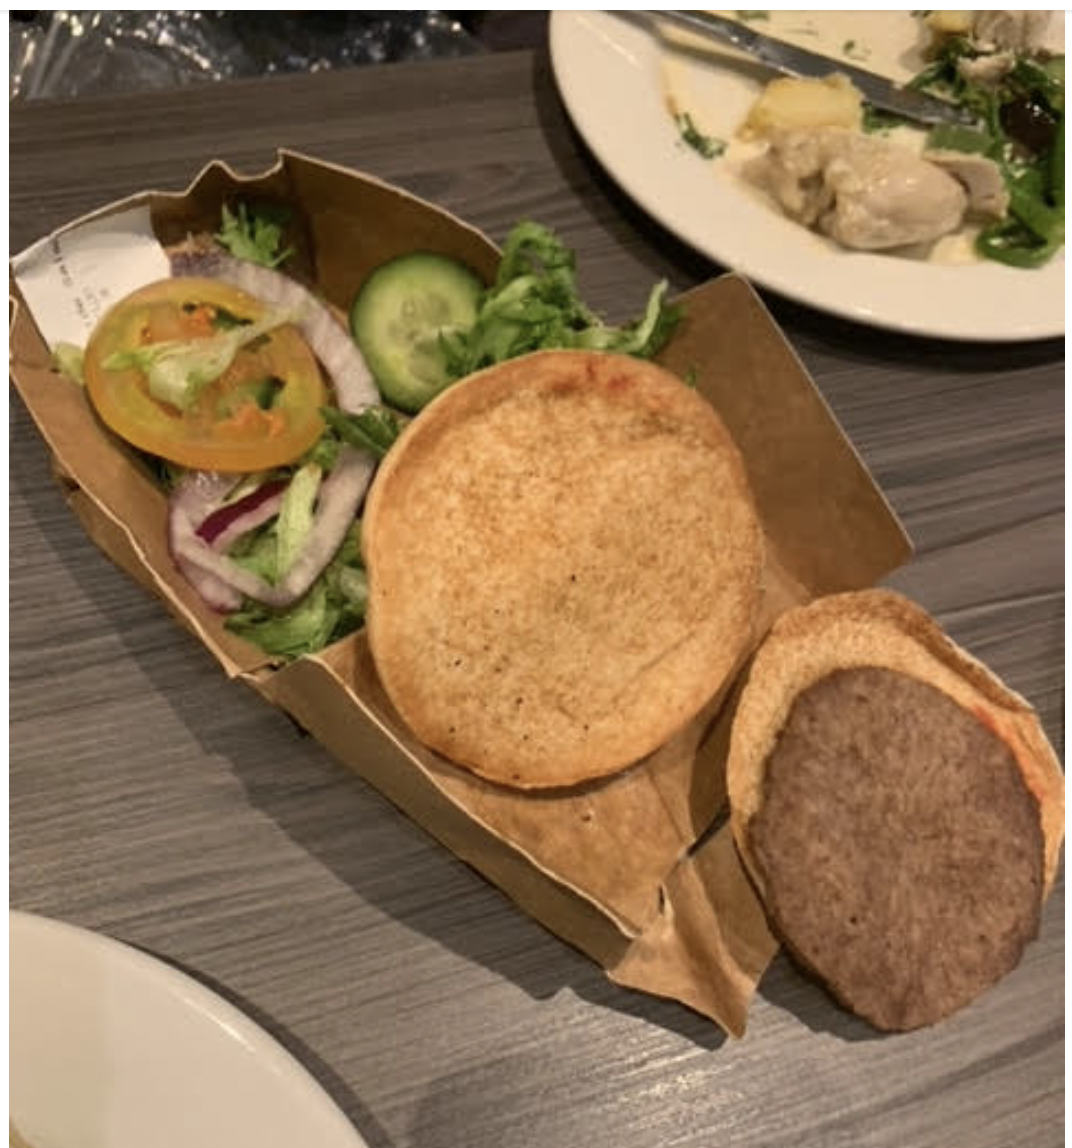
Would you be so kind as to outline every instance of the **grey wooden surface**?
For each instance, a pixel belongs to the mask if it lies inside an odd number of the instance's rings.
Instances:
[[[309,1066],[374,1148],[510,1148],[527,1145],[633,1148],[667,1146],[1048,1148],[1063,1143],[1063,877],[1045,909],[1041,935],[1014,974],[969,1010],[927,1032],[882,1038],[839,1010],[782,957],[764,977],[746,1038],[736,1043],[684,1007],[613,987],[595,966],[529,919],[253,693],[227,681],[207,654],[89,543],[50,478],[48,454],[16,396],[10,406],[10,904],[99,929],[165,957],[234,1000]],[[544,49],[476,58],[251,82],[125,99],[11,106],[10,249],[15,251],[77,214],[147,187],[178,190],[213,156],[256,172],[283,146],[373,173],[452,209],[499,240],[520,216],[551,224],[577,250],[585,296],[614,320],[634,312],[656,276],[684,289],[718,271],[633,207],[585,150],[560,107]],[[917,558],[892,578],[1032,702],[1063,757],[1063,346],[948,345],[865,329],[768,297],[771,308],[915,540]]]

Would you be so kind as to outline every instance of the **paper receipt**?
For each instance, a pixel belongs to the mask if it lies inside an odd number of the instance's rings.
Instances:
[[[34,244],[12,259],[13,274],[42,334],[52,351],[62,342],[84,347],[99,318],[112,304],[143,285],[170,277],[169,258],[153,232],[148,205],[141,205],[57,231]]]

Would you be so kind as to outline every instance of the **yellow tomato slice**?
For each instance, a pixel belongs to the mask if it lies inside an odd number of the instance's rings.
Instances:
[[[300,332],[290,324],[277,327],[237,351],[229,368],[216,380],[204,386],[185,410],[152,396],[145,374],[137,367],[110,368],[104,365],[115,354],[162,341],[190,342],[215,336],[229,323],[261,320],[270,309],[254,297],[214,279],[174,278],[144,286],[112,307],[97,325],[84,352],[84,373],[88,395],[101,420],[118,435],[141,450],[194,469],[243,473],[291,464],[315,443],[324,429],[320,411],[326,400],[326,389],[317,360]]]

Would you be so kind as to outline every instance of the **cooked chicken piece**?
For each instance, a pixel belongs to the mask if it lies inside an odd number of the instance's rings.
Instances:
[[[1045,46],[1052,13],[1048,11],[994,10],[982,10],[975,13],[972,31],[972,39],[980,48],[1010,51],[1014,53],[1032,53]]]
[[[1026,54],[1042,56],[1061,55],[1064,51],[1063,13],[1046,11],[985,10],[975,12],[932,11],[923,21],[934,37],[925,54],[932,58],[938,54],[944,42],[951,37],[966,37],[982,54],[975,56],[965,56],[957,60],[956,69],[965,81],[997,87],[1013,68],[1018,57]]]
[[[775,132],[767,151],[746,165],[744,171],[745,177],[772,195],[787,215],[809,227],[813,227],[833,204],[834,190],[822,176],[827,156],[824,132],[806,131]]]
[[[1006,50],[971,58],[967,56],[956,61],[956,70],[961,78],[970,83],[976,83],[986,86],[997,87],[1014,67],[1017,58],[1014,52]]]
[[[947,149],[928,149],[922,154],[925,160],[940,167],[951,174],[963,184],[968,196],[968,214],[1001,219],[1006,215],[1009,203],[1009,193],[1000,169],[994,161],[985,156]]]
[[[833,129],[812,132],[789,132],[775,137],[766,153],[746,165],[744,176],[773,196],[789,217],[821,231],[846,247],[868,250],[879,250],[932,241],[956,229],[962,221],[969,201],[965,189],[954,176],[888,140]]]

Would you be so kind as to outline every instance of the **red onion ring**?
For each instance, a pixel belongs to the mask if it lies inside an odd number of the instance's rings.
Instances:
[[[288,483],[279,480],[266,482],[238,501],[226,504],[211,512],[197,528],[197,535],[219,552],[226,552],[234,541],[275,517],[279,510]]]
[[[312,527],[300,555],[278,584],[273,586],[221,553],[242,531],[235,519],[221,534],[205,536],[206,522],[219,509],[223,496],[219,491],[223,475],[192,475],[177,489],[169,510],[169,540],[176,564],[210,606],[225,613],[240,608],[243,596],[277,608],[288,606],[305,594],[338,550],[357,515],[376,465],[372,455],[344,444],[331,472],[322,484]],[[362,352],[325,304],[303,285],[272,269],[235,258],[217,249],[189,249],[171,253],[172,274],[182,277],[209,277],[231,284],[271,306],[299,314],[296,323],[333,384],[339,409],[354,414],[381,399]],[[272,516],[266,510],[258,525]]]
[[[215,511],[233,488],[237,480],[235,476],[208,472],[193,471],[186,475],[174,490],[169,503],[168,530],[169,546],[173,560],[180,571],[209,606],[220,613],[230,613],[241,607],[242,594],[232,586],[189,560],[186,546],[182,545],[178,525],[180,520],[202,523]]]
[[[313,524],[301,553],[279,582],[272,585],[207,544],[197,533],[207,514],[199,514],[203,502],[180,486],[171,502],[169,517],[169,535],[172,552],[179,567],[195,583],[208,584],[215,598],[222,599],[221,587],[276,608],[288,607],[305,594],[334,556],[353,522],[375,465],[375,460],[367,454],[344,445],[332,470],[321,486]]]

